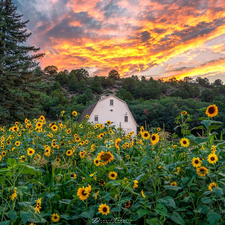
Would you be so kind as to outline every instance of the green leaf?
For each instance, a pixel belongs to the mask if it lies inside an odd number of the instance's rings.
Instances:
[[[199,111],[206,111],[207,109],[207,107],[204,107],[200,109],[196,109]]]
[[[60,215],[60,218],[62,218],[66,220],[72,220],[72,218],[68,215]]]
[[[166,206],[170,206],[174,208],[175,210],[176,208],[176,204],[174,200],[171,196],[166,196],[166,197],[159,199],[158,198],[158,202]]]
[[[208,206],[204,205],[203,206],[199,206],[195,209],[199,212],[197,213],[201,213],[206,214],[209,210],[210,208]]]
[[[213,211],[209,211],[207,214],[207,218],[209,223],[213,225],[217,223],[216,222],[221,218],[221,215]]]
[[[173,186],[167,185],[169,186],[164,186],[166,190],[172,190],[177,191],[181,189],[182,188],[177,186]]]
[[[204,125],[207,130],[210,125],[211,125],[211,121],[209,120],[202,120],[204,121],[200,121],[202,122],[200,123]]]
[[[18,186],[17,189],[19,195],[23,196],[23,195],[28,189],[28,187],[26,186]]]
[[[94,215],[94,210],[92,209],[88,212],[84,212],[79,215],[80,217],[92,219]]]
[[[28,220],[31,216],[31,212],[27,211],[29,212],[21,211],[20,210],[20,215],[22,220],[24,224],[26,224]]]
[[[15,210],[11,210],[6,213],[10,214],[8,216],[8,218],[15,220],[17,219],[17,214]]]
[[[121,211],[121,208],[117,207],[115,207],[113,208],[111,208],[113,209],[109,211],[113,212],[117,212]]]
[[[28,165],[23,164],[23,165],[20,165],[20,168],[22,166],[22,168],[21,173],[25,174],[36,175],[37,174],[37,170],[33,167]]]
[[[169,216],[167,214],[167,210],[165,206],[162,204],[157,204],[155,209],[154,210],[160,215],[165,216]]]
[[[202,200],[201,201],[206,204],[211,203],[213,200],[208,197],[204,197],[200,199]]]
[[[6,220],[8,221],[0,222],[0,225],[9,225],[11,221],[10,220]]]
[[[140,209],[137,211],[138,215],[138,219],[139,219],[148,213],[148,209]]]
[[[16,159],[12,158],[8,158],[7,161],[7,162],[10,167],[14,167],[16,164]]]
[[[172,220],[176,223],[179,224],[184,225],[182,224],[186,224],[185,223],[183,219],[177,212],[173,212],[173,213],[170,218]]]
[[[157,218],[154,218],[146,220],[147,224],[152,225],[157,225],[158,223],[158,219]]]
[[[215,187],[214,189],[213,187],[213,192],[214,192],[221,198],[223,194],[223,190],[221,188],[217,187]]]
[[[28,181],[30,182],[28,183],[33,183],[39,185],[43,187],[47,187],[40,182],[34,179],[32,179]]]
[[[30,222],[37,223],[46,223],[47,222],[44,218],[40,217],[42,216],[36,213],[35,215],[32,211],[31,213],[31,217],[27,220]]]
[[[211,125],[208,127],[209,131],[210,133],[211,131],[211,130],[215,129],[219,129],[222,125]]]

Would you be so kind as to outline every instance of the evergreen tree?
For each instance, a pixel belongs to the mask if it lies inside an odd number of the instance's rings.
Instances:
[[[38,53],[31,55],[31,52],[36,52],[41,48],[36,48],[33,46],[24,46],[23,44],[31,35],[31,33],[27,33],[26,24],[30,21],[21,22],[22,15],[17,14],[17,9],[11,0],[0,0],[0,93],[1,97],[0,102],[0,123],[4,124],[10,121],[21,120],[27,117],[31,118],[32,116],[36,116],[38,111],[36,107],[39,106],[38,101],[41,92],[37,92],[35,82],[41,78],[34,76],[34,71],[38,64],[35,60],[44,56],[44,54]]]

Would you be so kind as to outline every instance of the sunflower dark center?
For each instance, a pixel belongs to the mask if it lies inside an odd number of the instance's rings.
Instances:
[[[210,114],[214,114],[215,110],[215,108],[214,107],[210,107],[208,111]]]
[[[216,159],[213,157],[211,157],[211,161],[214,161]]]
[[[106,153],[107,154],[105,154],[101,156],[101,160],[105,161],[105,162],[109,160],[111,157],[110,155]]]
[[[197,160],[195,160],[195,164],[198,164],[200,162]]]
[[[204,172],[206,170],[202,168],[201,170],[200,168],[200,172]]]
[[[116,175],[112,174],[110,175],[113,177]]]
[[[187,144],[187,142],[185,141],[183,141],[183,144]]]
[[[107,208],[105,206],[103,209],[104,212],[107,212]]]
[[[32,154],[32,151],[29,151],[30,154]]]
[[[84,189],[82,192],[83,197],[84,196],[88,195],[87,194],[87,192],[86,194]]]
[[[57,216],[54,216],[54,219],[57,219]]]
[[[146,133],[144,133],[144,137],[148,137],[148,134]]]
[[[153,141],[157,139],[156,138],[153,134],[152,139]]]

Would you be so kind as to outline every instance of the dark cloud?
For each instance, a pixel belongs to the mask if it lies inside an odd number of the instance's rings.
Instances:
[[[150,38],[150,33],[148,31],[144,31],[143,33],[142,31],[141,37],[141,41],[144,42],[148,41]]]

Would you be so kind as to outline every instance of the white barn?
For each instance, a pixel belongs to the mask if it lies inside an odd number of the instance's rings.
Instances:
[[[105,124],[109,119],[112,123],[113,126],[114,124],[117,128],[121,126],[125,131],[127,133],[134,131],[134,134],[136,134],[138,125],[137,124],[125,101],[122,100],[114,95],[110,95],[108,96],[102,96],[98,101],[90,106],[84,110],[78,121],[79,122],[84,119],[86,115],[89,115],[89,121],[91,122]]]

